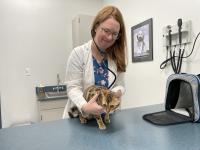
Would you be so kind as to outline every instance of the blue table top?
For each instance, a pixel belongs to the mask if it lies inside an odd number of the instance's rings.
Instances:
[[[148,106],[130,109],[122,110],[118,111],[111,115],[111,124],[108,125],[106,130],[99,130],[95,121],[96,120],[92,120],[87,124],[80,124],[79,119],[68,119],[60,120],[52,122],[44,123],[36,123],[32,125],[17,127],[1,129],[0,132],[0,150],[180,150],[200,150],[200,123],[187,123],[175,125],[167,126],[159,126],[151,124],[143,120],[142,117],[145,114],[162,110],[165,109],[160,105],[155,105],[153,106]]]

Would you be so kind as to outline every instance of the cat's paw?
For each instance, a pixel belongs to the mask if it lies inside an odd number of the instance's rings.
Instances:
[[[105,130],[106,128],[106,126],[104,125],[102,125],[100,126],[99,127],[100,130]]]
[[[87,119],[83,117],[79,117],[81,124],[83,124],[87,123]]]
[[[86,124],[87,123],[87,119],[82,119],[84,120],[80,120],[81,124]]]
[[[106,118],[104,120],[106,124],[109,124],[110,123],[110,119]]]

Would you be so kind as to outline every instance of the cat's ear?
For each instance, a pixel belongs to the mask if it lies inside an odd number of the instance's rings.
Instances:
[[[113,96],[119,98],[121,98],[122,95],[121,90],[119,90],[116,92],[111,91]]]

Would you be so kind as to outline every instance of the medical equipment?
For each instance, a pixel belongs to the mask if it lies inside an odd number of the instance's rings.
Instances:
[[[182,64],[182,59],[185,51],[185,47],[186,43],[188,42],[184,42],[185,44],[184,43],[184,47],[182,50],[182,20],[180,17],[177,22],[177,26],[174,27],[172,26],[169,25],[166,27],[168,34],[166,37],[166,38],[168,42],[167,46],[166,44],[167,51],[167,55],[168,55],[168,51],[169,49],[170,59],[171,65],[174,72],[175,73],[180,73]],[[179,46],[178,57],[176,54],[176,46]],[[173,40],[177,40],[178,37],[178,42],[177,41],[175,45],[173,41]],[[165,66],[159,68],[163,69],[163,67],[166,67],[167,63],[165,63]],[[190,32],[189,31],[189,27],[188,26],[186,31]],[[172,43],[172,41],[174,45],[174,49],[173,51]],[[179,29],[175,28],[175,27],[179,27],[177,28]],[[188,36],[187,34],[186,37]],[[176,31],[173,31],[174,30]],[[177,35],[178,33],[178,36]]]
[[[166,47],[167,51],[166,60],[161,63],[160,68],[160,69],[164,69],[169,61],[171,62],[171,65],[174,72],[175,73],[177,74],[181,72],[181,70],[183,58],[188,58],[193,52],[196,41],[200,33],[198,33],[193,44],[193,46],[191,51],[188,56],[184,56],[186,44],[187,45],[191,43],[191,21],[183,22],[182,23],[182,19],[178,19],[177,23],[178,24],[173,26],[169,25],[165,27],[164,26],[163,32],[164,46]],[[177,53],[176,49],[178,46],[179,50]],[[168,52],[170,56],[168,59]]]

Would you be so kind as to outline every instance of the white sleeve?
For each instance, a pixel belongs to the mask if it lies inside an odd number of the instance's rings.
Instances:
[[[66,70],[65,82],[67,85],[67,90],[69,99],[77,106],[80,111],[81,111],[82,106],[86,103],[87,103],[83,96],[83,63],[83,56],[84,58],[82,51],[79,49],[74,49],[70,55],[68,59]]]

